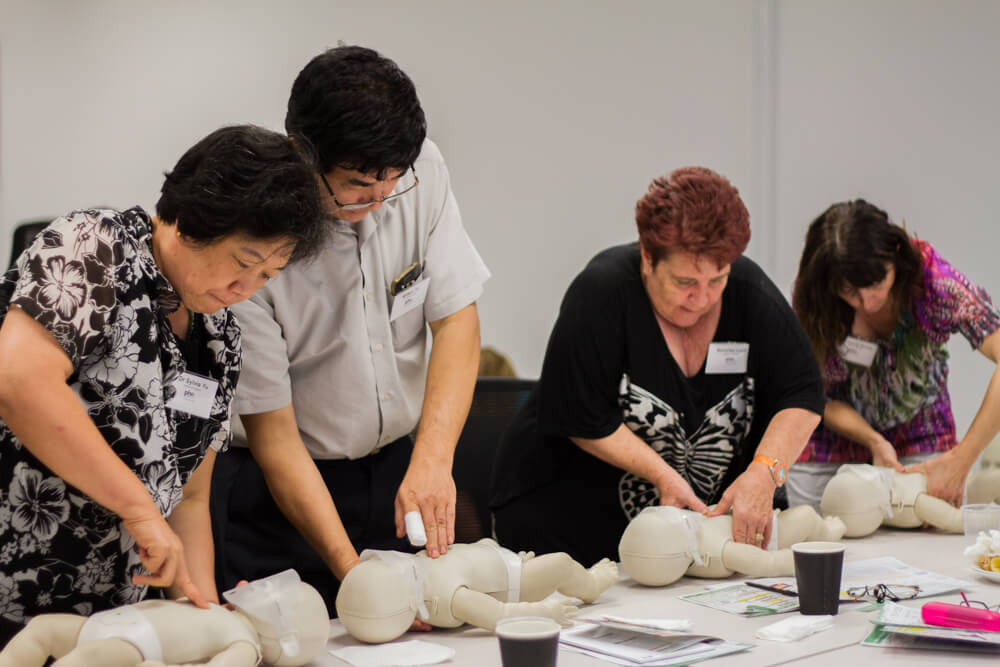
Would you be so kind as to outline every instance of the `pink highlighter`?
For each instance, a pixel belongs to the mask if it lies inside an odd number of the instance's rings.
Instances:
[[[978,608],[955,604],[936,602],[930,602],[923,605],[921,609],[921,615],[924,622],[933,625],[959,628],[1000,632],[1000,613]]]

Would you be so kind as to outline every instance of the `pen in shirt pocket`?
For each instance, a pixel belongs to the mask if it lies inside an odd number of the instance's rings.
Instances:
[[[417,281],[422,272],[422,264],[419,262],[415,262],[410,265],[390,283],[390,294],[394,296],[407,288]]]

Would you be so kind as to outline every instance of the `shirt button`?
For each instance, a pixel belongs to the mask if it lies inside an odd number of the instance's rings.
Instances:
[[[383,347],[384,346],[380,343],[376,343],[378,344],[375,344],[374,349],[377,351],[382,351]]]
[[[382,396],[383,400],[389,400],[391,397],[391,393],[389,392],[385,392]]]

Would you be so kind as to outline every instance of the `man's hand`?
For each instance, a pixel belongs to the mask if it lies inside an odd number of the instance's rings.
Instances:
[[[395,520],[397,537],[402,537],[406,535],[404,515],[410,511],[418,511],[422,517],[427,538],[426,550],[429,556],[435,558],[447,552],[448,545],[455,541],[455,519],[456,487],[449,468],[429,460],[414,457],[398,490],[395,501]]]
[[[731,511],[733,516],[733,539],[737,542],[766,548],[770,540],[772,527],[774,483],[767,467],[761,464],[751,464],[725,491],[715,509],[708,513],[708,516],[719,516]]]

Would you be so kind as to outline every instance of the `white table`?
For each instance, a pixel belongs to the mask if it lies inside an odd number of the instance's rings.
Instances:
[[[678,599],[679,595],[699,591],[716,580],[684,578],[669,587],[655,588],[642,587],[623,575],[621,580],[602,595],[596,603],[581,608],[581,615],[610,614],[629,617],[687,618],[693,622],[693,630],[755,645],[751,650],[714,659],[705,663],[714,667],[755,667],[791,663],[843,667],[847,665],[882,664],[998,664],[995,657],[983,654],[866,647],[859,644],[871,629],[874,612],[860,611],[866,604],[842,603],[833,628],[797,642],[786,643],[758,640],[754,634],[757,629],[785,617],[781,615],[746,618],[718,611]],[[991,604],[1000,602],[1000,586],[969,571],[969,561],[962,556],[962,550],[974,539],[930,531],[881,530],[866,538],[845,540],[847,561],[893,555],[909,565],[963,579],[972,583],[970,599],[983,599]],[[492,633],[467,626],[456,630],[435,630],[430,633],[409,633],[400,640],[416,638],[449,646],[457,651],[451,665],[501,665],[497,640]],[[608,663],[561,648],[558,661],[559,667],[594,667]],[[341,624],[333,619],[328,649],[360,644],[345,632]],[[346,663],[327,653],[311,664],[317,666],[344,667]],[[955,593],[936,598],[947,602],[959,602],[959,596]],[[903,603],[916,606],[928,599],[923,598]]]

